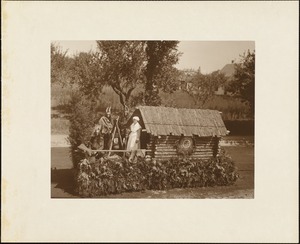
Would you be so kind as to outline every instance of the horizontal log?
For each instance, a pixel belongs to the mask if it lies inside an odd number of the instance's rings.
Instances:
[[[196,152],[209,152],[218,151],[211,148],[197,148],[193,151]],[[174,152],[172,151],[177,151],[177,149],[167,148],[156,148],[152,151],[159,152],[164,152],[169,151]]]
[[[170,157],[168,158],[177,157],[183,157],[183,155],[171,154],[155,154],[151,157],[156,157],[154,158],[161,157]],[[215,155],[198,155],[200,154],[196,155],[192,154],[193,155],[187,155],[187,157],[194,157],[199,158],[203,157],[210,158],[214,156]]]
[[[212,154],[217,151],[209,150],[196,150],[198,151],[194,151],[191,153],[202,154],[208,154],[210,153]],[[156,150],[153,152],[158,153],[167,153],[165,152],[171,153],[175,153],[179,152],[176,150],[170,151],[172,150]]]
[[[192,156],[213,156],[213,153],[194,153],[192,154],[190,155]]]
[[[154,152],[154,155],[181,155],[183,154],[179,154],[176,152]],[[193,153],[189,155],[207,155],[212,156],[215,154],[213,153],[204,153],[196,152],[198,153]]]
[[[175,149],[167,149],[163,150],[152,150],[155,152],[177,152],[177,150]]]
[[[154,152],[155,155],[183,155],[176,152]],[[214,153],[212,152],[195,152],[193,153],[189,154],[191,155],[214,155]]]
[[[178,144],[176,143],[155,143],[154,146],[157,147],[177,147]],[[216,147],[219,145],[217,144],[195,144],[195,146],[206,147]]]
[[[193,151],[205,152],[210,151],[218,151],[218,149],[210,148],[202,148],[196,147],[198,148],[194,148]],[[179,149],[175,148],[153,148],[153,151],[176,151]]]
[[[178,147],[178,144],[176,143],[154,143],[156,144],[152,144],[151,146],[161,148],[159,147],[165,148],[163,147],[169,148],[167,147],[176,148]],[[216,148],[220,145],[216,144],[194,144],[195,147],[207,147],[211,148],[216,147]]]
[[[181,135],[150,135],[150,137],[161,138],[172,138],[177,137],[179,138],[183,136]],[[219,137],[207,136],[203,136],[193,135],[193,137],[198,138],[217,138]]]
[[[174,142],[182,140],[180,139],[164,140],[156,140],[150,139],[149,143],[150,142],[163,143],[170,142]],[[215,140],[194,140],[195,143],[216,143],[219,141]]]
[[[215,150],[207,148],[205,149],[201,149],[197,148],[197,149],[193,151],[198,152],[211,152]]]
[[[160,145],[176,145],[180,142],[178,141],[152,141],[151,143],[151,140],[149,144]],[[218,142],[196,142],[193,144],[198,145],[218,145]]]
[[[182,137],[177,135],[173,135],[165,136],[162,135],[158,136],[154,137],[154,138],[162,140],[169,139],[177,139],[175,138],[179,139]]]
[[[177,155],[177,153],[175,152],[154,152],[155,155]]]
[[[172,137],[168,138],[150,138],[150,140],[164,141],[181,140],[181,137]],[[194,141],[218,141],[217,139],[211,138],[206,138],[202,137],[196,138],[198,137],[192,137]]]
[[[211,158],[209,157],[193,157],[190,159],[197,160],[208,160]]]
[[[156,148],[177,148],[176,144],[157,144],[153,147]]]
[[[176,138],[180,138],[183,136],[175,135],[159,135],[157,136],[151,136],[151,138],[164,139],[171,139]],[[199,139],[203,140],[203,139],[205,140],[216,139],[219,137],[205,136],[199,136],[195,135],[193,136],[185,136],[188,137],[193,137],[195,139]]]
[[[191,157],[192,160],[208,160],[212,157]]]
[[[175,143],[179,141],[177,140],[171,140],[165,141],[161,141],[155,140],[157,141],[150,141],[150,143],[161,144],[167,144],[165,143],[171,144],[175,144]]]
[[[154,156],[151,158],[160,159],[170,159],[174,158],[175,159],[179,158],[181,159],[185,157],[179,156],[165,156],[167,155],[156,156],[158,155]],[[210,159],[214,157],[211,156],[190,156],[185,158],[196,159]]]
[[[178,145],[179,142],[177,141],[158,141],[156,142],[150,142],[149,145],[156,145],[154,146],[159,145],[157,146],[162,145]],[[204,146],[213,146],[220,145],[216,142],[196,142],[195,145]]]
[[[212,157],[215,155],[211,154],[192,154],[189,156],[195,157],[199,157],[197,156],[202,157],[202,156],[205,157]]]
[[[199,146],[216,146],[219,144],[213,143],[197,143],[194,145]]]
[[[178,158],[176,157],[155,157],[156,160],[169,160],[173,158]],[[191,157],[191,159],[192,159],[207,160],[211,158],[209,157]]]
[[[219,142],[213,142],[207,143],[202,142],[198,143],[194,143],[197,145],[204,145],[202,144],[209,145],[219,145]]]
[[[175,158],[180,157],[180,158],[184,156],[178,155],[156,155],[154,156],[155,158],[160,157],[167,157],[171,158],[173,157]],[[210,158],[213,156],[209,155],[190,155],[186,157],[203,157]]]
[[[155,148],[158,149],[176,149],[176,146],[172,145],[174,146],[170,145],[156,145]]]

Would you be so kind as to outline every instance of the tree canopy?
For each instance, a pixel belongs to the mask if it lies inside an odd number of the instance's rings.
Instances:
[[[195,102],[200,104],[201,107],[215,95],[215,92],[220,86],[223,87],[225,86],[227,79],[224,74],[217,71],[213,72],[209,74],[202,74],[199,69],[192,76],[190,82],[191,86],[187,89],[188,94],[192,96]]]
[[[58,44],[54,44],[56,43],[51,43],[51,83],[59,83],[63,85],[69,81],[70,68],[71,66],[72,60],[66,56],[68,51],[62,51]]]
[[[75,57],[74,68],[79,85],[86,94],[92,94],[95,96],[100,96],[103,86],[111,86],[114,91],[119,95],[120,102],[123,106],[131,104],[130,99],[135,101],[135,103],[141,103],[149,105],[160,105],[159,89],[168,92],[172,92],[177,89],[178,85],[176,79],[178,70],[173,66],[178,62],[179,54],[177,49],[178,41],[97,41],[98,50],[94,53],[81,53]],[[138,87],[141,89],[140,93],[134,97],[132,95],[133,91]]]
[[[239,63],[235,63],[235,71],[234,76],[228,87],[228,91],[232,93],[235,96],[240,98],[250,106],[250,110],[251,116],[254,116],[254,107],[255,99],[254,95],[255,91],[255,51],[252,52],[248,51],[249,52],[245,53],[241,56],[241,60]]]
[[[89,96],[94,99],[98,97],[105,83],[103,83],[102,70],[102,64],[98,61],[99,57],[97,53],[88,52],[90,53],[81,52],[74,57],[72,77],[73,82],[78,84],[81,90],[84,94]]]
[[[99,52],[99,57],[98,61],[101,65],[102,83],[111,86],[114,91],[119,95],[120,101],[123,106],[127,105],[132,92],[136,87],[137,85],[142,83],[144,79],[143,74],[145,67],[145,42],[129,41],[97,41]]]
[[[146,52],[147,62],[145,72],[146,81],[145,86],[145,105],[159,105],[161,102],[159,95],[159,88],[166,92],[172,92],[177,89],[178,85],[176,78],[178,73],[177,69],[173,66],[178,62],[180,54],[177,49],[179,41],[146,41]]]

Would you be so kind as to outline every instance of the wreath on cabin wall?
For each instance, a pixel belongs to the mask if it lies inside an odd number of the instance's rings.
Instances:
[[[178,141],[177,146],[177,153],[183,155],[189,155],[193,153],[195,148],[195,143],[192,137],[183,137]]]

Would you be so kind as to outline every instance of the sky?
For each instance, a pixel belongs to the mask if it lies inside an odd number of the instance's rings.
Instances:
[[[179,41],[178,49],[182,54],[176,67],[179,69],[197,69],[200,67],[202,73],[209,73],[218,70],[222,69],[225,65],[233,61],[239,61],[242,54],[248,50],[252,51],[255,49],[255,45],[254,41]],[[68,50],[68,55],[72,56],[77,53],[82,52],[95,51],[97,47],[96,45],[96,41],[54,41],[64,50]]]

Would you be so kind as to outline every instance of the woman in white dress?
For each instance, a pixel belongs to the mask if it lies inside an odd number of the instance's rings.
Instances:
[[[127,146],[127,150],[131,150],[129,151],[140,149],[140,138],[141,130],[142,128],[138,122],[139,121],[139,117],[138,116],[134,116],[133,118],[133,122],[130,127],[130,132],[128,141]]]

